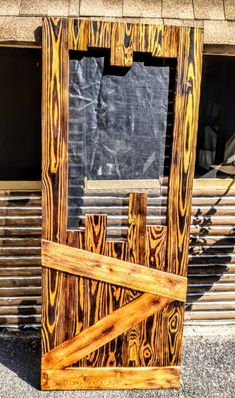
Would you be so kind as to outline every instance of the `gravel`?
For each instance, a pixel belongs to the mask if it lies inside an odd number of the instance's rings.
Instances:
[[[222,328],[216,333],[210,334],[201,332],[202,335],[191,333],[187,333],[184,339],[184,350],[182,372],[183,387],[179,390],[159,390],[137,391],[77,391],[49,392],[41,392],[39,388],[40,366],[40,336],[39,332],[31,331],[14,331],[4,330],[0,332],[0,398],[36,398],[40,397],[77,398],[122,398],[145,398],[161,397],[172,398],[176,397],[183,398],[235,398],[235,341],[234,334],[228,334],[224,333]]]

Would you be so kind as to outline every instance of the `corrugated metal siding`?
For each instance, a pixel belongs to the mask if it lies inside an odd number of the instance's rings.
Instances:
[[[41,192],[0,192],[0,326],[11,326],[37,324],[40,322],[41,305],[41,278],[40,255],[41,223]]]
[[[217,184],[194,188],[193,199],[191,234],[189,266],[188,270],[189,282],[187,301],[186,323],[235,323],[235,186],[230,189],[220,188],[219,180]],[[40,250],[41,224],[41,197],[40,192],[0,192],[0,326],[37,325],[40,321],[41,287]],[[110,221],[113,226],[112,232],[121,229],[125,234],[127,218],[127,197],[91,195],[84,198],[82,209],[83,213],[90,211],[108,213],[112,212],[113,216]],[[162,188],[162,196],[149,198],[149,223],[156,223],[160,221],[164,223],[166,210],[166,188]],[[120,211],[123,222],[121,227],[117,215]]]

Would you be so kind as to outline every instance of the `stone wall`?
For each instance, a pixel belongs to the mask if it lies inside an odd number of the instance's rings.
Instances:
[[[214,44],[235,45],[235,0],[0,0],[0,43],[27,44],[25,43],[41,45],[41,19],[44,15],[64,17],[87,17],[131,20],[131,21],[151,23],[152,22],[161,24],[199,26],[204,28],[205,36],[204,40],[206,44]]]

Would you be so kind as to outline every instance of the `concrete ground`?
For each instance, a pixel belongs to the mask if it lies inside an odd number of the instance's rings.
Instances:
[[[159,397],[172,398],[176,397],[183,398],[235,398],[235,325],[230,329],[221,327],[218,329],[202,329],[198,331],[191,327],[185,329],[184,349],[182,373],[183,386],[179,391],[173,390],[125,391],[90,391],[40,392],[39,387],[40,361],[40,336],[39,332],[31,331],[22,331],[18,332],[6,330],[0,331],[0,398],[36,398],[40,397],[77,398],[147,398]]]

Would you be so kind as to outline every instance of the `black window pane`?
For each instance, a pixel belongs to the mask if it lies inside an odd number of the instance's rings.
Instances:
[[[0,88],[1,86],[0,98],[0,180],[41,180],[41,51],[37,49],[29,49],[3,48],[0,48]]]

